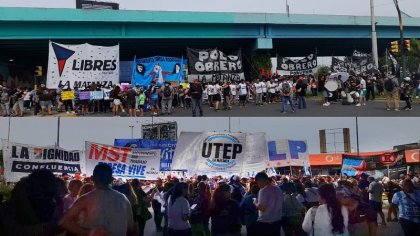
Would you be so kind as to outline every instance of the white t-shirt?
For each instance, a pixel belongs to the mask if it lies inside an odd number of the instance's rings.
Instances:
[[[222,86],[219,85],[219,84],[215,84],[217,85],[214,85],[215,94],[221,94],[222,92]]]
[[[302,229],[307,233],[308,233],[312,236],[316,235],[329,236],[338,236],[338,234],[333,234],[332,230],[333,228],[331,222],[331,214],[329,213],[327,205],[323,204],[318,207],[317,210],[314,207],[307,211],[305,215],[304,220],[302,225]],[[348,229],[348,209],[342,205],[341,211],[343,216],[344,222],[344,231],[341,235],[345,236],[349,236]],[[312,216],[314,213],[314,220],[312,226]],[[315,234],[312,233],[315,232]]]
[[[277,85],[277,84],[273,82],[271,84],[269,81],[268,85],[269,89],[269,93],[275,93]]]
[[[184,216],[186,215],[190,216],[190,206],[188,201],[183,197],[179,197],[174,201],[176,202],[172,203],[172,196],[169,201],[167,209],[168,209],[168,226],[170,229],[179,230],[183,230],[191,228],[190,224],[188,220],[186,221],[184,220]]]
[[[207,94],[209,95],[213,95],[216,94],[215,90],[215,86],[209,84],[207,87],[207,92],[208,90]]]
[[[81,197],[87,201],[87,203],[94,205],[87,209],[84,221],[82,227],[89,229],[100,228],[110,233],[110,235],[126,235],[128,227],[133,228],[134,226],[132,211],[130,202],[128,200],[124,195],[114,190],[106,190],[96,189]]]
[[[366,89],[366,81],[363,79],[361,79],[360,83],[361,89]]]
[[[262,85],[262,89],[263,93],[266,93],[267,91],[267,86],[266,82],[260,82]]]
[[[29,101],[30,99],[31,93],[29,92],[25,92],[24,99],[24,101]]]
[[[232,96],[236,96],[237,90],[237,85],[235,84],[231,84],[229,85],[230,87]]]
[[[247,95],[247,87],[245,83],[240,83],[239,86],[239,94],[242,95]]]
[[[256,93],[258,93],[258,94],[263,92],[262,89],[262,83],[260,82],[258,83],[254,83],[253,85],[255,89]]]
[[[258,221],[261,222],[267,223],[271,223],[282,220],[282,213],[283,195],[282,191],[278,186],[268,185],[259,191],[258,196],[258,204],[265,207],[267,209],[265,212],[259,211]]]

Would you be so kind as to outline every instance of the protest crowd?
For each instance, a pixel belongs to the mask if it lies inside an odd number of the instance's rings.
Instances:
[[[159,86],[153,81],[148,87],[143,87],[137,84],[133,86],[128,84],[123,86],[118,85],[103,87],[95,84],[83,89],[76,88],[70,89],[62,86],[57,89],[47,89],[44,83],[36,90],[27,88],[0,86],[1,105],[0,112],[2,116],[23,116],[32,111],[36,114],[51,115],[53,111],[60,113],[74,114],[81,116],[102,113],[110,113],[114,116],[146,116],[172,115],[178,109],[188,109],[192,111],[192,116],[203,116],[203,105],[208,106],[216,112],[220,110],[243,109],[251,105],[261,106],[276,103],[281,104],[281,110],[284,114],[288,111],[295,112],[299,109],[307,109],[307,97],[321,97],[323,107],[338,103],[345,105],[365,106],[369,101],[373,101],[379,96],[385,97],[386,101],[385,109],[399,111],[399,100],[404,101],[405,105],[401,110],[412,110],[413,99],[418,99],[420,91],[420,77],[418,73],[412,73],[411,77],[406,77],[402,81],[391,75],[385,76],[378,74],[358,76],[350,76],[344,80],[341,75],[330,74],[317,79],[313,76],[263,76],[259,79],[251,82],[243,80],[238,82],[202,83],[197,81],[190,83],[183,83],[176,85],[166,82],[163,86]]]
[[[71,176],[67,174],[56,176],[47,170],[38,170],[23,178],[14,185],[10,199],[0,202],[0,235],[94,235],[99,236],[144,235],[145,223],[153,220],[156,231],[168,236],[187,235],[241,235],[241,229],[245,226],[247,235],[281,235],[281,231],[286,235],[377,235],[379,221],[383,228],[391,221],[399,221],[405,236],[411,235],[420,228],[420,185],[418,173],[402,174],[399,179],[391,180],[385,176],[381,181],[365,174],[353,177],[343,176],[302,176],[276,175],[268,176],[266,172],[260,172],[252,178],[241,178],[235,175],[227,179],[220,176],[209,177],[205,175],[193,176],[189,178],[169,175],[164,178],[152,181],[134,179],[124,180],[112,177],[112,168],[106,164],[97,164],[91,177],[77,173]],[[383,202],[385,198],[390,203],[387,217],[383,212]]]

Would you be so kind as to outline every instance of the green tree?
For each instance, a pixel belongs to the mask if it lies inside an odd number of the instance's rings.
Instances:
[[[263,68],[268,74],[268,71],[271,71],[272,65],[271,61],[271,57],[268,51],[256,51],[252,54],[251,59],[251,79],[253,80],[260,79],[261,77],[261,72]]]
[[[406,53],[406,67],[408,72],[418,71],[420,64],[420,40],[418,39],[411,39],[411,51],[408,53]],[[385,72],[386,70],[386,59],[384,54],[382,57],[379,57],[379,66],[381,70]],[[402,65],[402,53],[400,49],[400,52],[393,56],[397,59],[397,60],[401,67]],[[388,65],[392,64],[390,63],[392,62],[388,61]]]

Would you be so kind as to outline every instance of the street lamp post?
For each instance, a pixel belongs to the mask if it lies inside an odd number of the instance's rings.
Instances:
[[[400,31],[400,48],[402,55],[402,77],[405,78],[406,74],[406,56],[404,48],[404,42],[403,27],[403,23],[401,13],[398,2],[398,0],[394,0],[395,7],[396,7],[399,19]]]
[[[371,34],[372,42],[372,54],[376,68],[377,69],[379,69],[378,56],[377,38],[376,29],[376,23],[374,9],[374,0],[370,0],[371,16],[371,26],[372,30]]]

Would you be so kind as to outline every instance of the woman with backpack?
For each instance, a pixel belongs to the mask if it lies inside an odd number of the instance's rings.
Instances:
[[[349,235],[348,230],[348,220],[349,214],[347,208],[341,205],[338,200],[336,196],[336,192],[332,184],[325,184],[319,187],[319,198],[320,206],[309,209],[306,214],[302,226],[303,230],[307,233],[312,236],[318,235],[329,236],[335,236],[340,235],[345,236]]]

